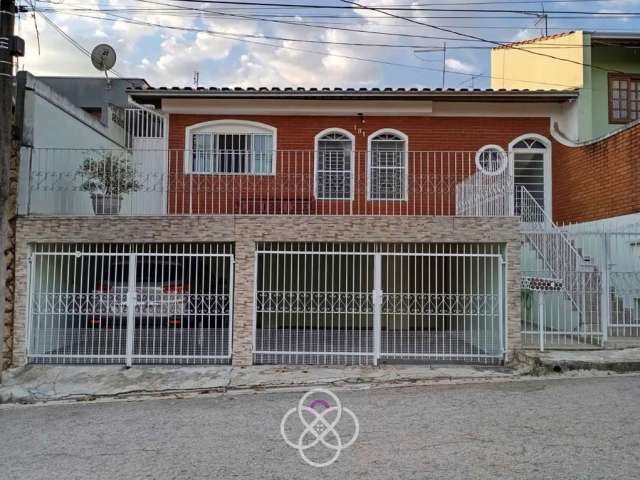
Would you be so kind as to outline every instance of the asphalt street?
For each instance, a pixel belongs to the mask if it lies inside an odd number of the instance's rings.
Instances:
[[[269,479],[494,479],[640,479],[640,376],[614,376],[601,378],[588,378],[359,390],[335,390],[343,405],[352,410],[359,420],[360,432],[354,444],[342,452],[335,464],[322,468],[311,467],[281,438],[280,423],[284,414],[297,404],[302,392],[286,392],[204,396],[196,398],[0,407],[0,479]]]

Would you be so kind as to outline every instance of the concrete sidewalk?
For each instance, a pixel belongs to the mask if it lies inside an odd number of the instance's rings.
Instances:
[[[530,350],[519,352],[516,359],[522,364],[526,365],[532,370],[540,374],[555,373],[562,373],[573,370],[601,370],[622,373],[635,372],[640,371],[640,348],[628,348],[619,350],[574,350],[570,351],[554,350],[548,350],[544,352]]]
[[[305,366],[259,366],[243,367],[221,366],[138,366],[128,369],[121,366],[29,366],[4,372],[0,386],[0,403],[29,403],[71,400],[94,400],[104,398],[139,398],[153,396],[186,396],[220,392],[283,389],[305,389],[315,386],[346,387],[362,387],[448,383],[464,383],[513,380],[545,375],[593,375],[611,373],[640,372],[640,347],[621,350],[554,351],[541,352],[532,350],[518,352],[514,363],[518,368],[464,366],[386,365],[375,367]]]
[[[0,389],[0,403],[31,403],[58,400],[93,400],[101,398],[130,398],[150,396],[187,395],[247,390],[307,388],[313,386],[359,386],[440,383],[454,383],[510,379],[522,372],[499,367],[445,366],[386,366],[376,367],[259,366],[243,367],[219,366],[138,366],[128,369],[121,366],[29,366],[4,372]]]

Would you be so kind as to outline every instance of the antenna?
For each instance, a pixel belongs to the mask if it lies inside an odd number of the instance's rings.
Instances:
[[[199,71],[194,71],[194,76],[193,78],[194,88],[196,88],[196,90],[199,86]]]
[[[115,65],[116,59],[116,52],[109,44],[99,44],[92,50],[91,57],[91,61],[93,65],[97,70],[105,72],[105,76],[107,80],[107,83],[110,87],[110,80],[108,76],[108,72]]]
[[[542,21],[544,21],[544,27],[545,31],[544,35],[548,37],[548,15],[545,11],[544,5],[544,1],[541,2],[542,12],[540,13],[536,13],[537,20],[535,24],[536,26]]]

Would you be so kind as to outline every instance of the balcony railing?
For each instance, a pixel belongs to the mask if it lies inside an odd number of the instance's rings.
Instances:
[[[513,216],[513,179],[509,173],[488,174],[480,169],[474,151],[376,151],[283,151],[263,152],[233,151],[145,150],[33,149],[22,156],[20,179],[20,213],[30,215],[385,215],[470,216]]]

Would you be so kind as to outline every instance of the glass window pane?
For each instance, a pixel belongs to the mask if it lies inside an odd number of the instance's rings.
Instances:
[[[204,134],[194,134],[192,140],[192,171],[199,173],[207,173],[211,172],[212,164],[212,151],[211,147],[212,139],[212,135],[208,133]]]
[[[254,134],[253,139],[254,167],[254,173],[259,173],[263,174],[272,172],[273,166],[273,137],[269,134]]]
[[[400,200],[405,198],[406,192],[405,182],[406,178],[406,174],[405,141],[393,134],[384,134],[378,136],[371,141],[370,165],[369,178],[369,190],[371,199],[382,200]]]

